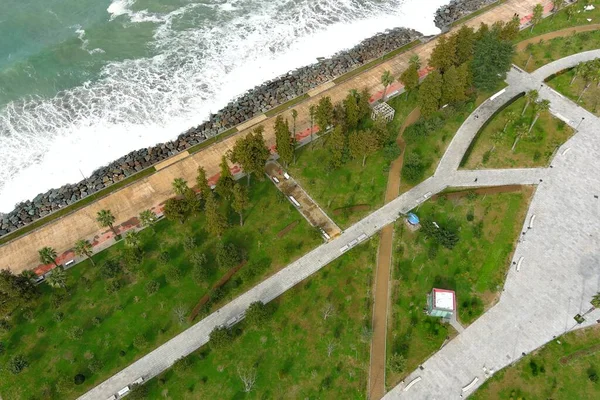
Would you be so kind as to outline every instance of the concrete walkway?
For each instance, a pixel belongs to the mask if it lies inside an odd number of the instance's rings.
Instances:
[[[507,91],[539,89],[541,98],[551,101],[551,112],[568,122],[570,126],[579,127],[576,134],[559,149],[550,169],[546,170],[530,206],[502,295],[498,303],[427,361],[387,395],[385,399],[458,399],[469,395],[496,371],[512,363],[556,337],[572,329],[596,323],[600,311],[596,310],[587,315],[584,324],[578,326],[573,317],[590,309],[590,300],[599,289],[600,205],[600,119],[541,83],[543,78],[563,69],[600,56],[600,49],[567,57],[541,68],[530,75],[513,69],[508,77],[509,87]],[[465,137],[457,136],[448,150],[463,149],[469,132],[462,132]],[[479,115],[486,115],[497,103],[489,102],[478,109]],[[478,120],[469,119],[462,127],[479,125],[483,122],[481,116]],[[444,166],[455,165],[456,158],[449,153]],[[473,171],[460,171],[454,175],[473,174]],[[448,175],[448,170],[440,170],[437,176]],[[522,256],[522,261],[518,272],[515,267]],[[407,384],[419,378],[417,382],[409,388]]]

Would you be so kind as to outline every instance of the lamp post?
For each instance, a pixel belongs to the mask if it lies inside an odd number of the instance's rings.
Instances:
[[[579,122],[576,128],[577,131],[579,128],[579,127],[583,121],[584,121],[585,117],[582,117],[581,121]]]

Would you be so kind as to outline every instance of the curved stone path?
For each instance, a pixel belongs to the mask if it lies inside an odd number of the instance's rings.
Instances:
[[[570,126],[576,126],[581,118],[586,117],[578,133],[561,148],[574,148],[567,156],[558,156],[553,162],[553,168],[463,171],[457,170],[461,158],[486,118],[519,91],[539,87],[542,78],[563,69],[600,56],[599,50],[575,55],[547,65],[531,75],[513,70],[508,76],[509,88],[494,100],[484,102],[463,124],[450,144],[434,175],[350,227],[336,239],[315,249],[113,376],[83,395],[79,399],[105,399],[140,377],[151,378],[168,368],[178,359],[189,354],[208,342],[210,332],[215,328],[240,315],[254,301],[269,302],[342,255],[340,249],[360,238],[370,237],[411,209],[447,187],[500,186],[516,184],[541,184],[533,200],[527,220],[534,214],[539,215],[535,229],[517,249],[515,257],[526,256],[523,270],[516,276],[514,271],[510,271],[504,295],[499,303],[424,364],[426,370],[414,372],[411,377],[420,377],[421,381],[412,387],[409,398],[449,398],[449,392],[458,397],[461,388],[482,372],[482,364],[497,369],[519,358],[520,351],[529,352],[572,326],[568,318],[589,306],[590,292],[597,290],[598,278],[590,265],[600,262],[597,256],[600,202],[592,196],[593,190],[600,191],[600,173],[589,173],[592,166],[600,167],[600,120],[548,88],[541,90],[540,97],[551,100],[551,111],[569,120]],[[403,394],[403,385],[398,385],[385,398],[397,398]],[[571,299],[565,308],[567,296]]]
[[[600,310],[591,310],[590,299],[600,288],[600,276],[598,268],[600,264],[600,161],[600,119],[542,83],[544,78],[563,69],[572,67],[581,62],[600,57],[600,49],[570,56],[549,64],[529,74],[514,68],[509,74],[507,91],[494,100],[485,102],[462,126],[452,142],[436,173],[436,177],[452,177],[462,154],[486,118],[517,93],[533,89],[539,90],[541,99],[550,100],[550,112],[576,129],[576,134],[559,148],[537,189],[530,206],[499,303],[489,310],[386,395],[384,399],[458,399],[469,395],[494,373],[567,331],[596,323],[600,315]],[[573,316],[589,312],[583,325],[577,325]],[[522,258],[519,272],[515,267]],[[458,173],[473,173],[473,171],[459,171]]]

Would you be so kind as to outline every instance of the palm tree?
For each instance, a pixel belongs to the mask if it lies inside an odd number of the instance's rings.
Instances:
[[[98,211],[97,216],[97,221],[100,225],[102,227],[109,227],[112,231],[114,233],[115,237],[119,236],[119,235],[117,231],[114,227],[115,218],[111,211],[103,209],[103,210]]]
[[[93,253],[93,247],[91,243],[87,240],[83,239],[81,239],[75,242],[74,251],[77,256],[85,256],[89,259],[93,266],[95,266],[96,265],[92,257]]]
[[[311,143],[311,149],[313,146],[313,137],[314,125],[314,121],[316,114],[316,107],[313,103],[309,108],[310,122],[311,129],[310,133]]]
[[[40,260],[43,264],[53,264],[57,267],[59,266],[57,262],[56,261],[57,253],[55,249],[47,246],[48,247],[44,247],[38,251],[39,256]]]
[[[384,88],[384,89],[382,97],[382,102],[386,101],[385,100],[386,93],[387,87],[393,83],[394,79],[390,71],[388,70],[387,70],[382,74],[381,79],[381,83],[383,84]]]
[[[577,77],[582,76],[585,74],[588,67],[587,63],[584,62],[579,64],[573,69],[574,73],[572,80],[570,82],[571,86],[573,84]]]
[[[124,240],[125,246],[131,248],[135,250],[139,250],[141,245],[141,240],[139,232],[135,231],[136,230],[132,230],[128,232],[127,233]]]
[[[505,123],[504,127],[502,131],[504,133],[506,130],[509,124],[510,124],[514,123],[517,119],[518,118],[517,114],[513,111],[508,111],[505,115]]]
[[[525,124],[520,124],[515,130],[516,136],[515,140],[511,149],[511,152],[514,152],[516,146],[518,142],[523,135],[527,133],[528,129],[527,125]]]
[[[150,227],[154,232],[154,223],[156,222],[157,218],[156,214],[152,211],[149,209],[141,212],[139,216],[139,220],[142,226],[145,227]]]
[[[570,20],[575,13],[575,9],[572,7],[568,7],[566,11],[567,17],[569,22]]]
[[[595,308],[600,308],[600,292],[596,294],[592,297],[591,303]]]
[[[530,127],[529,126],[528,134],[530,133],[533,127],[537,121],[541,113],[544,112],[548,111],[550,107],[550,103],[549,101],[544,99],[534,104],[535,116],[535,117]]]
[[[409,64],[412,66],[413,66],[417,69],[415,70],[420,70],[421,66],[421,62],[419,57],[417,54],[413,54],[410,58],[409,60]]]
[[[540,4],[536,4],[534,8],[533,9],[533,15],[531,21],[532,26],[531,27],[531,31],[529,32],[533,32],[534,27],[539,23],[542,21],[543,17],[544,7]]]
[[[525,96],[526,100],[526,104],[523,110],[522,111],[521,116],[523,116],[526,110],[531,103],[535,103],[538,99],[539,98],[539,94],[537,90],[529,90],[531,91],[527,92]]]
[[[579,102],[584,94],[594,81],[597,81],[599,77],[599,73],[595,62],[589,62],[587,63],[583,63],[584,67],[581,73],[585,83],[583,89],[578,97],[577,102]]]
[[[180,196],[184,196],[187,192],[189,189],[187,185],[187,181],[182,178],[175,178],[172,183],[172,188],[176,195]]]
[[[504,134],[504,131],[498,131],[490,137],[492,138],[493,145],[490,150],[490,153],[493,152],[497,144],[501,142],[503,138]]]
[[[66,274],[63,267],[61,266],[57,266],[59,267],[54,268],[51,273],[46,279],[49,285],[55,288],[65,288],[66,286]]]

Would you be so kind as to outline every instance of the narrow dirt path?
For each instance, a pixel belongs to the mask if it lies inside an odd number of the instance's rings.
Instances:
[[[380,235],[380,241],[378,253],[378,260],[374,286],[375,298],[373,312],[373,334],[371,346],[371,355],[369,379],[369,391],[368,398],[372,400],[379,400],[385,395],[386,344],[387,322],[389,297],[389,282],[391,267],[393,240],[393,223],[384,227]],[[420,117],[420,111],[417,107],[408,115],[401,128],[397,140],[401,153],[399,157],[391,163],[385,197],[385,204],[398,197],[400,189],[401,171],[403,163],[403,158],[406,145],[402,136],[406,127],[415,122]]]
[[[600,30],[600,24],[593,24],[591,25],[575,26],[551,32],[530,38],[520,42],[516,46],[516,50],[520,52],[525,50],[528,44],[537,44],[540,40],[547,41],[557,37],[562,37],[572,35],[573,33],[577,33],[591,31]]]

